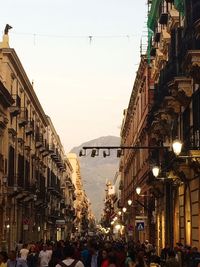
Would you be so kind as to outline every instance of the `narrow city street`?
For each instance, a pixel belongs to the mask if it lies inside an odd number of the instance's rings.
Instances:
[[[2,17],[0,23],[2,34],[0,41],[0,267],[200,267],[200,80],[200,0],[109,0],[85,0],[29,1],[21,0],[17,4],[9,0],[2,4]]]

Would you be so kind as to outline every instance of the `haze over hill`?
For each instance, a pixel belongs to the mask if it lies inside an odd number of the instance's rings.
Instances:
[[[92,204],[92,209],[96,218],[96,219],[100,219],[100,216],[102,212],[104,204],[103,202],[105,195],[105,189],[106,181],[112,181],[118,168],[119,160],[116,156],[116,150],[110,151],[110,156],[104,158],[101,151],[98,157],[90,157],[91,151],[87,150],[87,155],[83,157],[79,157],[81,170],[81,175],[85,191]],[[79,152],[83,146],[116,146],[120,145],[120,138],[115,136],[104,136],[84,143],[79,146],[72,149],[71,152],[75,153],[79,156]]]

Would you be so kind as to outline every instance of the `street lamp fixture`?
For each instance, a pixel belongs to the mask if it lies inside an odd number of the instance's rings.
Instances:
[[[99,156],[99,150],[103,150],[103,156],[109,156],[110,154],[110,150],[116,150],[117,152],[117,157],[120,157],[124,155],[124,151],[127,150],[135,150],[152,149],[157,149],[162,150],[170,147],[164,146],[83,146],[79,153],[80,158],[82,156],[86,156],[86,152],[87,150],[91,150],[91,157]],[[104,150],[108,150],[108,154],[106,151]]]
[[[173,141],[172,146],[173,151],[175,155],[179,158],[200,158],[200,157],[197,153],[197,155],[180,155],[182,150],[183,144],[179,139],[177,139]],[[193,150],[198,149],[199,151],[200,147],[195,147],[197,148],[189,148],[187,149]]]
[[[132,200],[130,199],[127,201],[129,206],[131,206],[132,202]]]
[[[172,146],[173,151],[177,157],[178,156],[179,156],[181,152],[183,144],[179,139],[177,139],[173,141]]]
[[[104,158],[108,156],[110,156],[110,150],[108,148],[108,152],[104,151],[103,152],[103,156]]]
[[[125,213],[127,210],[127,208],[125,207],[123,207],[122,211]]]
[[[157,178],[160,172],[160,170],[159,166],[154,166],[152,169],[152,171],[153,175]]]
[[[121,149],[117,149],[117,157],[120,158],[123,154],[123,150]]]
[[[79,157],[86,156],[86,150],[84,148],[83,150],[81,149],[79,153]]]
[[[91,157],[94,157],[99,155],[99,150],[94,148],[93,148],[91,153]]]
[[[141,187],[137,186],[139,187],[136,187],[136,192],[139,196],[141,192]]]

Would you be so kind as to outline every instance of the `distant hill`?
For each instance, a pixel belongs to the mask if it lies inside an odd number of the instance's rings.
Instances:
[[[100,156],[94,157],[90,157],[91,151],[87,150],[87,155],[83,157],[79,157],[81,169],[81,176],[83,181],[83,185],[87,195],[90,200],[92,204],[92,209],[96,218],[99,219],[103,209],[104,204],[103,202],[105,195],[105,189],[106,181],[112,181],[115,175],[116,171],[118,171],[119,160],[116,156],[116,151],[114,150],[110,152],[110,156],[104,158],[101,151]],[[75,147],[70,151],[79,155],[79,152],[83,146],[120,146],[120,137],[112,136],[106,136],[104,137],[100,137],[96,139],[86,142],[77,147]]]

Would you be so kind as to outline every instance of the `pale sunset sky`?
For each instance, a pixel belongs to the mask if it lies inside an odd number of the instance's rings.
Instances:
[[[57,132],[60,137],[66,152],[82,143],[102,136],[111,135],[119,136],[121,123],[123,118],[123,111],[128,105],[140,57],[140,38],[145,39],[147,10],[146,0],[6,0],[1,3],[0,27],[2,33],[7,23],[14,28],[9,32],[10,40],[10,47],[15,49],[30,80],[34,82],[34,89],[46,114],[50,116]]]

